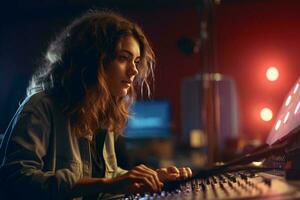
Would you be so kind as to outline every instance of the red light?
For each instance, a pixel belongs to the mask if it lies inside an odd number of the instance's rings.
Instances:
[[[266,72],[266,76],[269,81],[275,81],[277,80],[279,76],[279,72],[277,68],[273,66],[271,67],[269,67]]]

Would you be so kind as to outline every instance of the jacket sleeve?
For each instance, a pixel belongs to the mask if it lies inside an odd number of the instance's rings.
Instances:
[[[5,187],[6,195],[11,197],[15,196],[19,197],[20,196],[26,195],[26,199],[64,199],[72,187],[78,179],[70,169],[62,169],[55,171],[43,171],[44,165],[43,159],[46,156],[49,143],[49,139],[51,136],[51,121],[49,115],[41,109],[25,109],[14,120],[14,122],[5,137],[9,137],[6,144],[1,145],[6,145],[4,159],[1,167],[0,168],[0,181]]]
[[[120,167],[118,167],[116,172],[117,176],[123,175],[124,174],[128,172],[128,170],[123,169]]]

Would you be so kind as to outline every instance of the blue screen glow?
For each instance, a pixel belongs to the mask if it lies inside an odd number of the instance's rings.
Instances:
[[[130,109],[131,116],[128,121],[127,127],[125,130],[125,136],[129,138],[151,138],[168,137],[170,134],[170,125],[171,121],[170,116],[170,107],[169,102],[165,101],[137,101]]]

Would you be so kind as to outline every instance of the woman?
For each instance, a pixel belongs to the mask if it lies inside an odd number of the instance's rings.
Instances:
[[[1,155],[0,182],[6,196],[10,199],[18,198],[35,199],[65,199],[78,197],[91,198],[105,198],[105,193],[117,194],[143,192],[157,192],[161,190],[164,182],[191,176],[191,170],[187,168],[180,168],[172,167],[154,170],[142,165],[137,166],[128,171],[124,170],[117,166],[114,144],[118,137],[124,129],[129,114],[128,109],[135,99],[135,89],[147,89],[149,94],[149,77],[153,74],[154,54],[142,30],[134,23],[115,13],[100,11],[92,11],[73,21],[50,45],[46,54],[44,65],[33,77],[27,91],[28,96],[18,110],[8,128],[1,146]]]

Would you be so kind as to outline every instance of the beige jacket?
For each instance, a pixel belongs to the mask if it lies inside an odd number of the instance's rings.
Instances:
[[[69,191],[80,178],[85,177],[91,177],[92,171],[92,164],[89,138],[78,138],[71,134],[68,119],[57,102],[51,95],[41,92],[27,98],[21,105],[10,124],[6,132],[0,148],[0,188],[2,188],[1,195],[10,199],[66,199]],[[114,143],[115,145],[116,135],[110,131],[106,137],[103,149],[98,150],[103,151],[103,155],[105,163],[105,177],[110,178],[126,173],[126,171],[118,167],[116,157]]]

